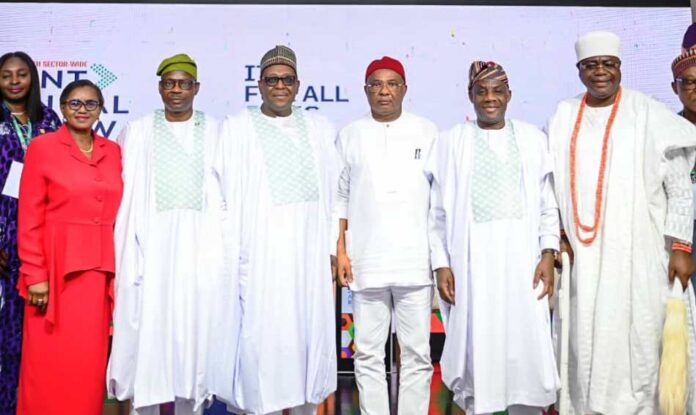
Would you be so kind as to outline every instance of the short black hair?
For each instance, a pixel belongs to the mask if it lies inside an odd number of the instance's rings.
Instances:
[[[103,108],[104,102],[103,95],[100,88],[95,84],[91,81],[87,79],[82,79],[70,82],[62,91],[60,97],[60,105],[66,104],[69,94],[74,90],[78,88],[85,87],[89,87],[93,89],[96,93],[98,98],[99,106]]]
[[[23,61],[29,68],[31,81],[30,85],[30,89],[26,97],[25,104],[28,117],[31,121],[36,123],[43,120],[43,111],[41,103],[40,90],[40,82],[37,68],[32,58],[24,52],[20,51],[16,51],[14,52],[10,52],[0,56],[0,69],[10,58],[17,58]],[[0,90],[0,98],[4,98]]]

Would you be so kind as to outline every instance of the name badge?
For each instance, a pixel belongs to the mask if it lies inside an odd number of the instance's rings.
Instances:
[[[2,195],[3,195],[15,198],[19,198],[19,188],[23,167],[23,163],[15,161],[12,161],[8,175],[4,186],[2,190]]]

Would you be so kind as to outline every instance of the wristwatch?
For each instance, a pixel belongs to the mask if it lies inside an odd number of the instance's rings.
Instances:
[[[545,254],[549,253],[553,255],[554,262],[558,261],[558,251],[554,249],[550,248],[546,248],[541,250],[541,254],[542,256]]]

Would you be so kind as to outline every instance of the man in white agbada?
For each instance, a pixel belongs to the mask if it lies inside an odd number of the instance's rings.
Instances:
[[[673,90],[678,96],[683,108],[678,114],[696,126],[696,48],[692,45],[674,60],[671,65],[673,77],[673,81],[671,85]],[[694,201],[696,201],[696,165],[691,169],[691,176],[693,196]],[[696,31],[696,24],[692,24],[686,32],[684,46],[688,46],[686,39],[690,32]],[[696,252],[692,252],[692,260],[696,261]],[[693,227],[696,231],[696,220]]]
[[[134,413],[141,415],[157,415],[160,403],[175,402],[176,415],[199,413],[202,402],[208,397],[205,385],[207,322],[221,274],[222,240],[219,223],[221,196],[210,167],[215,152],[218,134],[216,121],[202,112],[193,110],[193,101],[199,89],[196,63],[184,53],[163,60],[158,69],[159,90],[165,107],[128,124],[118,137],[123,156],[124,194],[115,227],[117,265],[113,344],[107,376],[109,394],[120,400],[131,399]]]
[[[258,108],[249,108],[225,120],[221,128],[220,148],[215,169],[221,182],[227,209],[225,251],[230,254],[231,274],[227,278],[237,280],[236,297],[239,304],[221,315],[223,331],[233,331],[239,323],[239,335],[211,343],[211,354],[218,361],[212,373],[211,390],[232,409],[251,414],[281,413],[285,408],[294,414],[314,414],[317,405],[336,389],[336,328],[330,254],[336,243],[337,225],[331,219],[332,197],[335,191],[340,161],[334,147],[335,129],[325,117],[291,106],[301,85],[297,77],[295,53],[288,47],[276,46],[261,58],[259,88],[264,103]]]
[[[365,415],[388,415],[390,411],[385,369],[385,343],[389,335],[392,310],[396,316],[396,330],[401,353],[398,414],[424,415],[428,413],[432,371],[429,342],[432,301],[432,273],[429,262],[428,221],[431,182],[424,176],[423,165],[437,134],[437,128],[431,121],[401,110],[407,88],[404,69],[400,62],[388,56],[374,61],[368,66],[365,77],[365,91],[371,110],[370,114],[353,122],[341,130],[336,144],[345,164],[339,182],[337,215],[340,219],[340,232],[337,250],[338,280],[342,286],[350,286],[352,291],[356,350],[354,359],[361,413]]]
[[[665,106],[638,92],[621,87],[620,40],[614,33],[594,32],[581,36],[575,44],[580,79],[587,92],[561,102],[548,124],[550,151],[554,159],[555,188],[567,240],[562,241],[561,248],[568,242],[574,253],[570,291],[569,392],[573,414],[659,414],[657,392],[661,337],[669,288],[673,281],[686,287],[692,267],[688,247],[692,238],[692,203],[689,173],[694,164],[695,128]],[[696,413],[696,346],[694,342],[694,293],[688,289],[689,357],[689,413]]]
[[[441,363],[443,382],[454,392],[454,401],[469,414],[487,414],[507,410],[510,415],[542,414],[543,409],[555,402],[559,383],[551,337],[548,297],[553,291],[553,265],[559,242],[559,217],[552,187],[551,162],[546,145],[546,136],[535,127],[524,122],[504,118],[511,95],[505,70],[495,62],[474,61],[470,68],[469,96],[477,116],[476,121],[458,125],[441,135],[428,161],[427,172],[433,179],[435,214],[433,224],[439,237],[434,245],[432,262],[437,274],[437,285],[443,304],[446,337]]]

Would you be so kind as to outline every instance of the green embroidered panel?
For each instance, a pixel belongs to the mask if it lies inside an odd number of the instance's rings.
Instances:
[[[250,108],[255,131],[264,154],[267,178],[274,205],[281,205],[319,200],[318,186],[318,177],[316,165],[312,148],[309,142],[309,134],[303,109],[294,107],[291,115],[294,119],[299,132],[299,137],[294,140],[273,124],[262,114],[259,108]]]
[[[203,202],[205,123],[204,113],[196,111],[194,115],[194,142],[191,150],[187,150],[177,139],[167,125],[164,112],[160,110],[155,113],[154,124],[155,191],[156,208],[158,212],[180,209],[202,210]]]
[[[506,134],[495,139],[504,139],[507,157],[503,160],[491,149],[481,129],[477,128],[474,140],[474,167],[472,185],[472,203],[475,222],[480,223],[504,219],[520,219],[522,215],[521,174],[521,163],[519,151],[517,146],[513,128],[509,120],[505,128]]]

